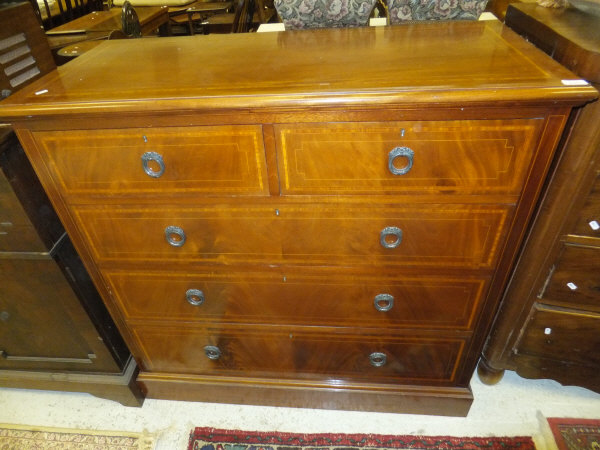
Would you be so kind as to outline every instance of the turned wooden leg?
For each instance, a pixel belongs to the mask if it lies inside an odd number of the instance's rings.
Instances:
[[[493,385],[498,383],[503,377],[504,373],[504,369],[495,369],[491,367],[483,357],[479,361],[477,368],[477,373],[479,378],[484,384],[489,385]]]

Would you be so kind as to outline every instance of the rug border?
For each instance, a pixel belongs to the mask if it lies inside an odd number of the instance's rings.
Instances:
[[[73,428],[49,427],[34,425],[0,423],[0,428],[41,432],[72,433],[73,434],[104,435],[109,436],[113,435],[118,436],[136,438],[142,438],[153,437],[149,434],[151,433],[109,430],[97,430]]]
[[[382,448],[380,447],[403,449],[407,448],[406,443],[400,441],[405,438],[413,441],[421,439],[429,441],[440,441],[436,447],[423,447],[428,448],[450,449],[455,448],[447,445],[464,445],[466,441],[495,440],[494,444],[485,448],[490,450],[511,448],[501,444],[516,443],[519,448],[530,450],[536,449],[532,436],[466,436],[462,437],[446,436],[400,435],[362,433],[310,433],[292,432],[231,430],[208,427],[195,427],[190,431],[188,450],[192,450],[194,441],[197,434],[210,434],[212,439],[216,442],[235,443],[242,442],[234,437],[241,434],[245,436],[245,444],[271,444],[295,446],[332,446],[331,437],[337,438],[338,442],[334,446],[340,446],[357,445],[347,441],[361,441],[360,448]],[[473,442],[470,446],[461,447],[467,449],[482,448]],[[298,438],[311,442],[298,442]]]
[[[560,424],[571,425],[596,425],[600,427],[600,419],[576,418],[567,418],[551,417],[546,419],[550,427],[555,443],[559,450],[569,450],[560,432],[559,427]]]

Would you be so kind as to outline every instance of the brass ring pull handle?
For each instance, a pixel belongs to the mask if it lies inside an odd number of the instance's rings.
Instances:
[[[404,175],[410,171],[413,165],[414,151],[407,147],[396,147],[389,152],[388,159],[388,167],[390,172],[394,175]],[[396,167],[395,162],[396,158],[400,157],[406,158],[407,162],[405,166],[401,167]]]
[[[205,346],[204,349],[206,356],[211,360],[218,360],[221,356],[221,352],[219,348],[215,346]]]
[[[387,361],[387,357],[385,353],[378,352],[374,352],[369,355],[369,359],[372,366],[377,367],[381,367],[385,365]]]
[[[377,294],[374,299],[374,305],[375,309],[382,312],[386,312],[392,309],[394,302],[394,297],[389,294]]]
[[[186,298],[189,303],[194,306],[199,306],[203,304],[205,300],[204,294],[203,291],[196,289],[188,289],[186,292]]]
[[[402,241],[403,237],[403,233],[401,229],[396,227],[385,227],[380,234],[380,241],[381,245],[385,248],[392,249],[398,247]],[[389,240],[391,236],[394,240]]]
[[[141,158],[144,171],[147,175],[154,178],[158,178],[162,176],[165,170],[165,165],[162,157],[159,153],[153,152],[145,152]],[[158,167],[158,170],[154,170],[150,165],[151,162],[155,163]]]
[[[165,236],[166,240],[170,245],[175,247],[179,247],[183,246],[186,240],[186,236],[182,228],[175,226],[169,226],[165,228]]]

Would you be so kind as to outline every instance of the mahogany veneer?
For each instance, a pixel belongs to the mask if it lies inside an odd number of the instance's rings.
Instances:
[[[573,106],[583,104],[598,95],[590,86],[563,84],[574,76],[498,23],[434,23],[398,27],[190,37],[106,42],[0,105],[0,115],[11,121],[140,365],[139,382],[150,397],[292,406],[465,415],[472,401],[469,381],[556,146]],[[130,66],[133,58],[144,63],[138,68]],[[119,82],[106,75],[120,73]]]

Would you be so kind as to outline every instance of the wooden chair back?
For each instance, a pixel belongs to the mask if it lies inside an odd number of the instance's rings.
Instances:
[[[30,0],[31,4],[37,12],[37,14],[45,30],[50,29],[85,15],[93,11],[99,11],[103,9],[103,5],[102,0],[40,0],[41,5],[35,0]]]
[[[0,88],[4,97],[28,84],[56,67],[44,31],[41,27],[33,9],[29,2],[22,3],[0,4]]]

